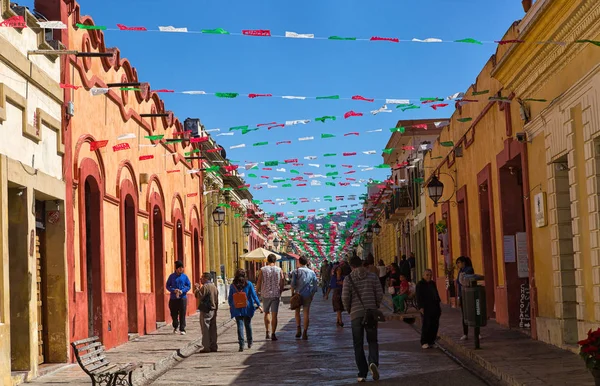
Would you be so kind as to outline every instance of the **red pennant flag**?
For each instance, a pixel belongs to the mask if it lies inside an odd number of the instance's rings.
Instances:
[[[298,163],[298,159],[289,159],[287,160],[283,161],[286,163]]]
[[[416,149],[412,146],[403,146],[402,148],[403,150],[407,150],[411,151]]]
[[[248,94],[248,97],[253,99],[259,97],[272,97],[272,94],[256,94],[250,93],[252,94]]]
[[[262,170],[268,171],[272,171],[274,169],[270,168],[262,168]]]
[[[343,173],[346,175],[350,174],[354,174],[356,172],[353,170]]]
[[[176,170],[168,170],[167,172],[168,174],[173,173],[177,173],[181,171],[178,169],[174,169]]]
[[[370,38],[371,41],[388,41],[392,42],[399,43],[399,39],[397,38],[393,38],[379,37],[375,36]]]
[[[197,193],[190,193],[185,196],[189,198],[191,197],[195,197],[199,194]]]
[[[261,176],[262,179],[269,179],[269,177],[267,176]]]
[[[272,122],[268,123],[264,123],[256,125],[256,127],[268,126],[273,125],[278,123],[276,122]]]
[[[313,213],[317,210],[313,209],[309,209],[308,211],[309,213]]]
[[[113,152],[130,149],[129,143],[120,143],[120,144],[113,146]]]
[[[354,156],[358,153],[354,152],[350,152],[346,153],[343,153],[343,156]]]
[[[352,132],[344,134],[344,136],[350,136],[352,135],[359,136],[359,133],[357,132]]]
[[[144,155],[139,157],[139,161],[142,161],[152,159],[154,158],[154,155]]]
[[[344,114],[344,118],[347,119],[350,117],[358,117],[363,116],[363,113],[357,113],[351,110],[352,111],[347,112]]]
[[[193,131],[189,130],[185,130],[187,131],[179,131],[173,132],[173,135],[182,135],[189,134]]]
[[[308,172],[304,172],[305,175],[310,176],[314,175],[314,173]]]
[[[447,106],[449,105],[445,103],[441,103],[439,104],[435,104],[430,106],[435,110],[437,110],[437,108],[442,108]]]
[[[99,141],[94,141],[90,142],[90,151],[94,151],[98,149],[102,148],[106,146],[108,142],[108,140],[103,140]]]
[[[209,139],[209,137],[194,137],[196,138],[191,138],[190,141],[192,143],[198,143],[207,142]]]
[[[291,144],[291,141],[279,141],[281,142],[277,142],[276,145],[285,144]]]
[[[303,177],[299,176],[301,177],[295,177],[290,180],[294,181],[302,181],[303,179]]]
[[[258,190],[262,189],[264,187],[260,186],[254,186],[253,189]]]
[[[346,178],[347,181],[356,181],[356,179],[354,178]]]
[[[344,182],[340,182],[339,185],[342,186],[349,186],[349,183]]]
[[[162,89],[158,89],[160,90],[153,90],[150,92],[157,93],[174,93],[174,90]]]
[[[374,99],[371,99],[363,97],[359,95],[356,95],[352,97],[352,100],[360,100],[370,102],[374,102]]]
[[[213,149],[209,149],[205,151],[208,153],[217,153],[222,151],[224,149],[222,148],[215,148]]]
[[[122,24],[117,24],[117,28],[118,26],[119,30],[126,31],[147,31],[147,28],[143,27],[128,27]]]
[[[244,35],[251,36],[271,36],[271,34],[270,30],[242,30],[242,34]]]
[[[273,129],[271,128],[283,127],[281,128],[285,127],[285,124],[275,124],[277,125],[269,126],[268,129],[269,130]]]
[[[233,171],[238,169],[240,167],[237,165],[226,165],[225,167],[224,165],[225,170],[229,172],[229,171]]]
[[[417,124],[412,126],[415,128],[417,128],[427,130],[428,126],[427,124]]]
[[[65,89],[70,89],[77,90],[83,86],[77,86],[69,84],[60,83],[60,88]]]
[[[352,168],[352,165],[340,165],[343,167],[348,168]]]
[[[495,41],[495,43],[498,43],[500,45],[510,44],[519,43],[525,43],[525,41],[516,39],[512,40],[505,40]]]
[[[299,163],[294,163],[293,166],[300,167],[301,167],[305,164]]]

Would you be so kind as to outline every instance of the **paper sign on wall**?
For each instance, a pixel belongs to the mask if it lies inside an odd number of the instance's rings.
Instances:
[[[534,203],[535,223],[537,228],[543,227],[547,225],[546,208],[546,193],[540,192],[534,196]]]
[[[512,263],[516,262],[515,240],[515,236],[513,235],[505,235],[503,240],[504,250],[504,262],[507,263]]]
[[[516,254],[517,260],[518,278],[528,278],[529,276],[528,256],[527,243],[527,236],[525,232],[517,232],[515,238],[516,236]]]

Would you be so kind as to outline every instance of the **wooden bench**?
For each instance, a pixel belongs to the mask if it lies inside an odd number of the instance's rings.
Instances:
[[[110,362],[106,355],[105,349],[98,337],[93,337],[77,341],[71,343],[78,363],[83,370],[92,380],[92,385],[132,385],[132,374],[135,369],[141,367],[141,364],[134,363],[122,364],[115,364]]]

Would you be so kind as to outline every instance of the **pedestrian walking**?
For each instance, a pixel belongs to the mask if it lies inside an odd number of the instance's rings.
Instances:
[[[377,267],[378,269],[378,274],[380,282],[381,282],[382,290],[385,291],[387,275],[387,268],[383,260],[379,260],[379,263]]]
[[[456,265],[459,270],[458,276],[456,282],[458,297],[458,302],[461,309],[462,317],[463,335],[460,340],[468,340],[468,332],[469,330],[468,325],[465,324],[464,319],[464,309],[462,289],[463,288],[464,278],[465,275],[473,275],[474,271],[470,257],[461,256],[456,259]]]
[[[297,329],[296,338],[302,337],[303,340],[308,340],[308,334],[307,334],[310,318],[310,306],[318,286],[316,275],[311,269],[307,268],[308,259],[302,255],[298,261],[300,267],[293,271],[291,283],[292,295],[298,294],[301,298],[301,306],[295,309],[295,317]],[[304,317],[303,329],[302,331],[301,309]]]
[[[217,336],[217,326],[216,322],[218,306],[218,298],[219,296],[218,289],[212,280],[211,274],[207,272],[202,274],[201,280],[202,286],[196,282],[194,291],[197,301],[197,307],[200,312],[199,319],[202,335],[202,344],[203,348],[200,352],[205,353],[218,351]]]
[[[366,265],[365,265],[368,271],[373,273],[377,275],[379,274],[379,270],[375,265],[375,259],[373,255],[371,254],[369,254],[366,261],[365,260]]]
[[[423,349],[431,348],[434,347],[439,327],[439,322],[441,315],[440,299],[436,284],[433,280],[433,275],[432,270],[426,269],[423,275],[423,279],[417,284],[416,291],[419,310],[422,315],[422,320],[421,343]]]
[[[175,271],[169,277],[166,283],[166,288],[170,293],[169,308],[172,319],[173,333],[175,334],[179,332],[181,335],[185,335],[187,302],[187,294],[191,288],[191,283],[184,271],[184,264],[180,261],[175,261]]]
[[[320,269],[320,274],[322,290],[323,296],[325,296],[328,292],[331,279],[332,275],[330,266],[327,260],[324,260]]]
[[[245,269],[237,269],[234,280],[230,287],[228,301],[230,308],[231,317],[236,319],[239,347],[239,352],[243,352],[245,340],[244,337],[244,330],[245,328],[247,347],[250,349],[253,343],[253,336],[251,322],[255,312],[255,305],[262,312],[261,304],[253,284],[247,280]]]
[[[328,299],[329,293],[333,291],[332,300],[333,311],[337,313],[336,325],[343,328],[344,327],[342,315],[344,308],[342,300],[342,296],[343,284],[345,277],[342,273],[342,268],[338,266],[334,268],[334,272],[331,278],[330,287],[327,293],[325,298]]]
[[[410,252],[409,258],[407,260],[410,266],[410,274],[411,280],[408,281],[414,282],[417,281],[416,268],[416,260],[414,252]]]
[[[379,350],[377,334],[378,320],[372,311],[378,310],[383,298],[383,293],[377,276],[361,266],[362,260],[356,256],[349,261],[353,272],[344,280],[342,298],[344,307],[350,315],[351,319],[354,352],[356,364],[358,368],[358,382],[365,382],[367,376],[370,371],[374,380],[379,380]],[[365,355],[364,346],[365,333],[368,345],[368,363]]]
[[[277,342],[276,332],[278,321],[278,313],[281,295],[284,289],[285,279],[283,272],[280,267],[276,266],[277,257],[273,254],[269,254],[267,258],[267,266],[261,268],[259,272],[256,286],[262,299],[264,314],[264,320],[266,332],[266,338]]]

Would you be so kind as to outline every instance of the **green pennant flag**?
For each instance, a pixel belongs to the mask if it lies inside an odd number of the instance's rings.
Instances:
[[[325,164],[325,167],[328,168],[336,168],[336,165],[332,164]]]
[[[252,170],[258,170],[258,168],[259,170],[258,165],[254,165],[254,166],[249,169]]]
[[[358,39],[355,37],[345,37],[335,36],[331,36],[327,39],[332,40],[339,40],[354,41]]]
[[[242,129],[242,135],[244,135],[250,132],[259,130],[258,128],[248,129],[244,128],[246,129]]]
[[[445,157],[442,156],[436,156],[438,157],[434,157],[430,158],[433,160],[434,159],[441,159]]]
[[[466,118],[464,118],[456,119],[460,122],[465,123],[463,122],[468,122],[472,120],[472,118],[468,117]]]
[[[231,208],[231,205],[226,203],[220,203],[216,206],[220,207]]]
[[[242,216],[240,215],[242,214],[236,213],[234,214],[234,218],[238,218]]]
[[[336,136],[332,134],[327,134],[323,133],[325,134],[321,134],[321,138],[323,139],[328,138],[332,138]]]
[[[290,173],[295,174],[300,174],[300,172],[296,170],[292,170],[294,169],[290,170]]]
[[[76,23],[77,28],[87,30],[105,30],[108,28],[105,26],[101,26],[87,25],[79,23]]]
[[[336,153],[328,153],[324,154],[324,157],[329,157],[336,156]]]
[[[284,182],[287,180],[283,179],[274,179],[273,182],[276,183]]]
[[[298,201],[290,201],[290,204],[295,205],[299,204],[298,203]]]
[[[306,211],[304,210],[299,210],[300,213],[304,213]]]
[[[214,29],[203,29],[202,28],[201,33],[206,34],[230,34],[230,33],[222,28],[218,28]]]
[[[390,154],[392,154],[394,150],[394,148],[391,148],[387,149],[383,149],[382,152],[389,155]]]
[[[383,169],[387,168],[391,168],[391,166],[386,164],[381,164],[374,167],[376,168]]]
[[[266,161],[265,164],[265,166],[278,166],[279,162],[277,161]]]
[[[292,186],[292,184],[283,184],[282,187],[285,188],[291,188]]]
[[[251,173],[247,175],[249,176],[247,177],[252,178],[257,178],[257,175],[252,173]]]
[[[195,153],[200,153],[201,150],[199,149],[195,149],[189,152],[185,152],[184,154],[185,156],[189,156]]]
[[[319,121],[325,123],[326,120],[328,119],[332,120],[336,120],[336,117],[334,116],[322,116],[324,117],[315,118],[315,121]]]
[[[394,132],[399,132],[400,134],[404,134],[405,132],[405,128],[403,127],[396,127],[388,129],[393,133]]]
[[[254,143],[253,146],[263,146],[268,145],[268,142],[256,142],[258,143]]]
[[[475,96],[483,95],[489,93],[489,90],[482,90],[484,91],[473,92],[472,95]]]
[[[228,93],[219,92],[215,93],[215,96],[221,98],[235,98],[240,94],[238,93]]]
[[[401,109],[403,112],[407,110],[416,109],[420,109],[420,106],[417,106],[412,104],[407,106],[401,108]]]
[[[589,43],[600,47],[600,41],[589,40],[587,39],[584,39],[580,40],[576,40],[575,43]]]
[[[262,204],[262,202],[263,201],[254,199],[253,198],[252,203],[258,205]]]
[[[522,101],[529,102],[547,102],[547,100],[545,99],[535,99],[531,98],[529,99],[525,99]]]
[[[219,170],[219,166],[217,165],[215,166],[211,166],[205,169],[204,170],[208,172],[218,172]]]
[[[340,96],[338,95],[333,95],[331,96],[317,96],[316,99],[319,100],[328,99],[335,100],[340,99]]]
[[[166,142],[168,144],[175,143],[179,143],[183,142],[184,139],[167,139]]]
[[[220,189],[222,191],[233,191],[233,188],[229,187],[225,187]]]
[[[326,186],[336,186],[335,183],[331,182],[326,182]]]
[[[329,209],[330,211],[337,210],[337,207],[329,207]]]
[[[239,188],[237,189],[239,190],[249,190],[248,187],[244,186]]]
[[[119,90],[122,91],[141,91],[141,89],[140,88],[130,87],[120,87]]]
[[[457,40],[454,42],[460,43],[464,43],[477,44],[481,45],[483,44],[482,42],[472,38],[464,38],[466,39]]]
[[[445,142],[440,142],[440,145],[444,147],[453,147],[454,145],[453,141],[443,141]]]
[[[159,140],[160,140],[165,136],[163,135],[152,135],[151,136],[147,136],[143,137],[146,138],[152,141]]]
[[[229,128],[229,131],[244,130],[248,129],[248,125],[244,125],[246,126],[238,126]]]
[[[325,175],[328,177],[330,177],[338,175],[338,172],[330,172]]]

